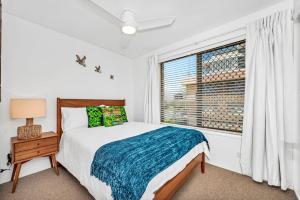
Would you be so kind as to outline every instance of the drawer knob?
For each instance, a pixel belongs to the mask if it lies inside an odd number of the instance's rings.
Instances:
[[[40,152],[41,151],[37,151],[38,155]]]
[[[38,146],[41,144],[37,143]]]

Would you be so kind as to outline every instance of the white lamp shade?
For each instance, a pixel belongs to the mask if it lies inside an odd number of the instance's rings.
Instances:
[[[10,110],[11,118],[17,118],[15,119],[22,118],[29,118],[44,117],[46,114],[46,99],[11,99],[10,104]]]

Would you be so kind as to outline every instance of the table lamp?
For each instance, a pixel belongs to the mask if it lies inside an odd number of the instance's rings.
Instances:
[[[33,118],[42,117],[46,116],[46,100],[44,99],[11,99],[10,104],[10,108],[11,118],[16,119],[26,119],[26,124],[27,125],[18,127],[17,131],[18,137],[18,139],[29,139],[33,138],[40,137],[42,133],[41,129],[42,129],[41,125],[34,125],[33,122]]]

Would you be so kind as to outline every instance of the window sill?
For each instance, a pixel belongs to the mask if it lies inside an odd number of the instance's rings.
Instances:
[[[232,138],[241,139],[241,133],[234,132],[228,131],[218,130],[203,128],[196,127],[183,125],[173,124],[165,123],[161,123],[161,124],[174,126],[177,127],[188,128],[197,130],[203,132],[205,134],[213,135],[223,137],[228,137]]]

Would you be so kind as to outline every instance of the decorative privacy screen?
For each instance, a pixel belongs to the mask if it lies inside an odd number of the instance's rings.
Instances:
[[[238,42],[195,54],[181,58],[165,62],[161,64],[161,122],[185,125],[238,132],[242,132],[245,80],[245,41]]]

